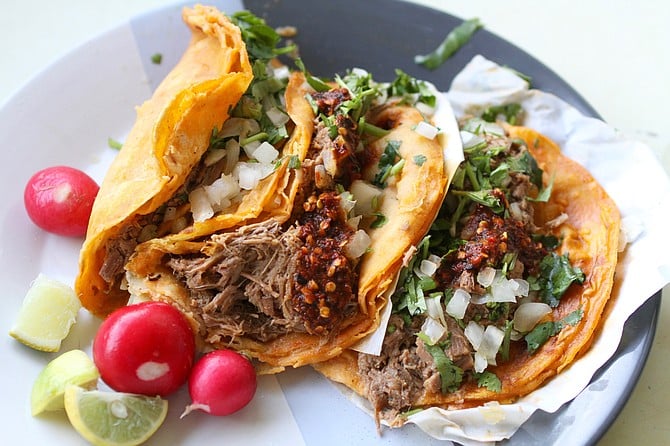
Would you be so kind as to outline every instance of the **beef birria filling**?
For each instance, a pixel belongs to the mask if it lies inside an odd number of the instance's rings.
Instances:
[[[340,194],[333,188],[349,186],[353,178],[360,176],[355,150],[359,141],[355,123],[346,115],[338,114],[334,120],[337,129],[333,136],[318,117],[315,123],[316,135],[301,166],[304,182],[288,223],[282,224],[272,219],[243,227],[231,233],[214,234],[199,253],[182,256],[173,255],[167,263],[176,277],[191,290],[191,307],[200,309],[205,325],[214,330],[206,335],[208,341],[217,342],[220,337],[248,336],[262,342],[291,331],[304,332],[315,335],[325,335],[333,331],[350,315],[357,311],[358,259],[348,256],[347,246],[356,231],[347,221],[347,213],[342,207]],[[333,116],[341,102],[351,98],[346,89],[336,89],[313,95],[319,110],[327,116]]]

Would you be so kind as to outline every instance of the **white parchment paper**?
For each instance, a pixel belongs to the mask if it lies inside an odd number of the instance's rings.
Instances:
[[[565,154],[585,166],[604,187],[617,204],[622,216],[622,236],[627,242],[616,270],[617,283],[603,328],[586,354],[545,385],[514,404],[502,405],[494,403],[471,409],[450,411],[434,408],[412,415],[409,420],[433,437],[469,445],[488,445],[512,436],[525,421],[537,410],[553,412],[575,397],[588,385],[594,374],[615,352],[620,342],[625,322],[634,311],[670,281],[670,238],[665,235],[664,227],[670,219],[670,180],[650,149],[642,143],[629,139],[600,120],[584,116],[576,109],[552,94],[530,89],[528,83],[513,72],[477,55],[454,79],[447,96],[457,117],[470,113],[477,114],[486,107],[514,102],[520,103],[526,113],[523,124],[544,134],[559,144]],[[364,407],[367,403],[355,395],[349,395]]]

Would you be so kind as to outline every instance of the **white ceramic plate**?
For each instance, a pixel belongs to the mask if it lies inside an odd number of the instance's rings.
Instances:
[[[138,17],[84,44],[32,80],[0,110],[0,139],[5,154],[0,183],[7,196],[0,204],[0,274],[5,304],[0,317],[0,327],[8,333],[27,288],[39,272],[71,284],[75,279],[80,240],[49,235],[33,226],[24,211],[22,199],[23,187],[33,172],[45,167],[60,164],[82,168],[100,182],[115,152],[107,146],[108,137],[123,141],[134,120],[134,107],[144,101],[177,60],[187,44],[189,33],[180,20],[180,6],[176,5]],[[554,92],[587,114],[596,114],[578,94],[533,58],[483,30],[451,60],[436,72],[428,72],[413,64],[413,55],[431,50],[443,37],[443,33],[460,22],[449,15],[408,3],[382,0],[325,2],[225,1],[212,2],[229,13],[245,7],[267,18],[271,25],[297,25],[300,33],[297,39],[307,66],[317,74],[328,75],[357,65],[368,69],[380,78],[390,78],[396,66],[418,77],[428,79],[445,91],[453,75],[477,52],[532,76],[535,87]],[[425,444],[438,444],[413,426],[377,434],[372,420],[343,398],[337,390],[308,367],[261,379],[257,396],[247,408],[231,417],[217,418],[195,413],[180,421],[179,416],[189,399],[185,390],[170,398],[170,409],[166,423],[148,444],[291,444],[405,444],[410,441]],[[556,414],[535,414],[509,444],[532,444],[540,438],[546,443],[594,443],[615,418],[632,389],[647,356],[653,335],[660,295],[655,297],[642,307],[627,324],[620,350],[593,380],[591,388],[596,390],[599,380],[607,380],[610,388],[621,392],[585,392]],[[30,417],[29,396],[34,378],[54,355],[32,351],[7,336],[1,336],[2,366],[0,370],[4,401],[0,408],[4,442],[11,444],[86,444],[69,425],[64,412],[52,413],[36,418]],[[79,348],[89,351],[98,322],[82,310],[79,321],[60,351]],[[338,10],[354,11],[343,24],[346,31],[333,38],[322,32],[323,21],[313,19],[336,14]],[[582,422],[584,407],[595,404],[603,408]],[[155,52],[164,55],[160,66],[150,62]],[[310,7],[310,17],[297,13]]]

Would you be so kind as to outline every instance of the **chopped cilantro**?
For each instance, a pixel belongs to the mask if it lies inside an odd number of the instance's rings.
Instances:
[[[394,167],[397,169],[396,165],[400,156],[398,149],[401,145],[401,141],[395,140],[390,140],[387,144],[382,155],[381,156],[378,164],[379,168],[379,172],[375,176],[372,183],[381,188],[385,188],[388,177],[392,174]]]
[[[459,49],[468,42],[474,33],[483,26],[478,18],[474,18],[465,21],[461,24],[449,32],[441,44],[431,53],[424,55],[417,55],[414,59],[415,63],[422,65],[427,68],[432,70],[437,68],[441,65]]]
[[[521,122],[522,109],[520,104],[516,103],[510,103],[510,104],[491,106],[484,110],[481,116],[481,118],[488,122],[495,122],[500,115],[507,122],[512,125],[516,125]]]
[[[426,156],[422,154],[418,154],[413,157],[413,161],[417,166],[421,166],[427,161],[427,157]]]
[[[371,228],[379,228],[383,226],[387,223],[388,220],[386,216],[381,213],[374,213],[372,214],[376,217],[375,219],[370,225]]]
[[[281,40],[281,36],[261,18],[248,11],[239,11],[230,16],[231,21],[239,27],[248,52],[252,59],[257,59],[270,60],[276,56],[294,51],[296,45],[289,45],[282,47],[277,46]]]
[[[477,381],[478,387],[484,387],[489,390],[498,393],[502,390],[502,384],[499,378],[493,373],[489,371],[485,371],[480,373],[474,373],[474,376]]]
[[[574,326],[580,321],[583,315],[583,309],[577,309],[558,321],[550,321],[539,324],[524,337],[527,344],[527,351],[532,354],[539,348],[551,337],[557,335],[566,325]]]
[[[122,143],[110,137],[108,137],[108,146],[113,149],[117,150],[121,150],[122,148]]]
[[[156,53],[152,55],[151,58],[152,63],[159,65],[162,61],[162,54],[160,53]]]
[[[558,306],[561,298],[570,285],[574,282],[582,284],[586,277],[579,267],[574,267],[569,263],[568,254],[560,255],[553,252],[543,258],[540,264],[540,274],[537,280],[537,287],[540,292],[540,299],[549,305],[553,308]]]
[[[291,169],[298,169],[301,167],[301,163],[300,158],[296,155],[292,155],[289,157],[288,168]]]
[[[421,102],[431,107],[435,107],[437,102],[437,98],[426,82],[413,77],[399,69],[395,69],[396,77],[390,84],[387,91],[389,96],[394,97],[401,97],[412,105],[416,102]]]
[[[393,297],[394,301],[394,310],[399,311],[406,309],[410,315],[414,315],[424,313],[426,309],[425,295],[424,291],[429,291],[435,287],[435,282],[422,281],[414,272],[415,266],[418,265],[429,256],[430,236],[425,236],[417,247],[416,251],[406,266],[401,269],[400,275],[398,281],[398,286]]]
[[[454,392],[460,387],[464,374],[463,370],[455,365],[446,355],[443,349],[440,345],[430,345],[424,342],[426,350],[431,354],[434,361],[435,366],[440,375],[441,381],[441,389],[442,393],[450,392]]]

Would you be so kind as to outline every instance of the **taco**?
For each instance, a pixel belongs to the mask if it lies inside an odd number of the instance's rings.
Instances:
[[[490,402],[509,403],[531,392],[568,366],[590,347],[611,293],[617,258],[620,215],[612,199],[585,169],[562,154],[557,144],[528,128],[494,124],[475,117],[462,124],[465,158],[454,179],[438,218],[412,258],[404,268],[391,299],[393,307],[380,356],[350,351],[313,367],[330,379],[345,385],[369,402],[368,408],[378,422],[394,427],[402,426],[413,412],[432,407],[449,410],[480,406]]]
[[[126,267],[129,290],[136,298],[168,301],[181,309],[191,320],[203,349],[235,348],[260,361],[260,372],[276,372],[287,366],[298,366],[334,357],[379,326],[381,310],[394,283],[408,249],[420,241],[434,219],[445,197],[447,182],[457,163],[445,162],[445,152],[462,153],[455,120],[448,104],[432,86],[400,72],[392,83],[376,83],[365,70],[356,69],[328,84],[305,73],[304,84],[310,92],[288,100],[303,101],[314,128],[311,143],[289,168],[291,174],[285,195],[294,201],[289,217],[270,216],[223,231],[215,228],[207,236],[188,239],[158,238],[139,245]],[[430,122],[430,116],[439,117],[440,122]]]
[[[86,238],[80,254],[80,270],[74,286],[84,306],[94,314],[103,317],[127,302],[130,294],[125,289],[123,267],[137,244],[147,240],[172,234],[189,237],[218,228],[227,228],[258,217],[262,212],[277,214],[290,210],[289,199],[276,192],[285,190],[288,160],[292,153],[300,153],[311,139],[311,122],[295,122],[304,114],[283,98],[286,89],[301,88],[301,83],[289,82],[287,69],[276,62],[274,57],[293,48],[278,48],[280,37],[260,19],[247,12],[240,12],[228,18],[214,8],[197,5],[194,9],[185,8],[182,15],[192,34],[191,41],[181,59],[157,88],[152,97],[138,108],[136,121],[120,152],[107,172],[93,207]]]

